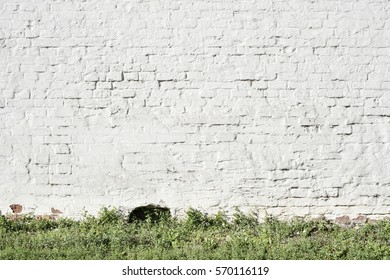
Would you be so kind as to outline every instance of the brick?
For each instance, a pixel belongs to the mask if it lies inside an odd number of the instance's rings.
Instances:
[[[139,79],[139,74],[136,72],[126,72],[122,75],[124,75],[124,80],[129,81],[138,81]]]
[[[122,81],[124,77],[123,78],[123,73],[118,71],[119,72],[109,72],[106,77],[108,82],[117,81]]]

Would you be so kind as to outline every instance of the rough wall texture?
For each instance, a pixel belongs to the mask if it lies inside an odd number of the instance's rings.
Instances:
[[[325,214],[330,217],[366,215],[381,216],[390,214],[390,2],[386,0],[345,0],[341,1],[197,0],[168,1],[158,0],[57,0],[0,0],[0,211],[9,212],[11,204],[21,204],[24,212],[50,213],[52,207],[73,217],[84,208],[94,213],[103,205],[131,208],[152,203],[163,205],[180,212],[191,206],[213,212],[220,209],[229,211],[238,206],[245,211],[254,210],[280,216]]]

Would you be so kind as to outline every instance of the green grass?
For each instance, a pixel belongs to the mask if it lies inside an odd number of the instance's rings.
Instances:
[[[262,223],[258,223],[256,218],[237,212],[232,219],[228,219],[221,213],[211,217],[191,208],[184,219],[177,219],[162,215],[158,218],[129,222],[117,210],[103,208],[98,217],[87,215],[80,221],[61,219],[57,221],[40,220],[27,216],[17,220],[12,220],[4,216],[0,216],[0,259],[338,259],[390,259],[390,220],[366,224],[358,228],[344,228],[324,219],[302,221],[297,219],[286,222],[269,217]]]

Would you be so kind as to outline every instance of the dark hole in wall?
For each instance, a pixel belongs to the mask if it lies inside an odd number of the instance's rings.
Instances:
[[[130,222],[130,223],[138,221],[144,221],[148,219],[149,219],[153,222],[158,222],[164,219],[171,217],[171,213],[169,208],[153,205],[146,205],[148,206],[144,206],[136,207],[129,215],[128,221]]]

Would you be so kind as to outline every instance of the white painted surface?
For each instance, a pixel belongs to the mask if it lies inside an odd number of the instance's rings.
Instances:
[[[282,217],[297,215],[355,216],[359,215],[382,216],[390,213],[390,2],[385,0],[337,1],[246,1],[242,0],[196,1],[121,0],[99,1],[0,0],[0,211],[10,212],[9,204],[23,204],[24,212],[49,213],[52,206],[70,216],[78,216],[83,208],[94,214],[101,207],[110,205],[129,209],[151,203],[163,205],[181,213],[190,206],[212,212],[220,210],[231,211],[237,206],[246,211],[254,210]]]

